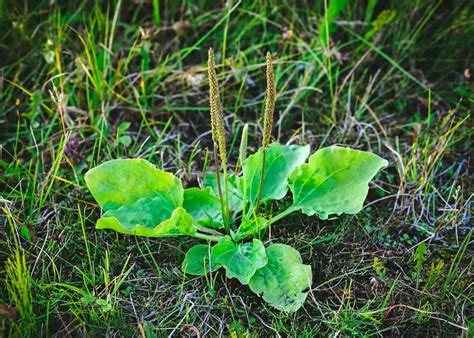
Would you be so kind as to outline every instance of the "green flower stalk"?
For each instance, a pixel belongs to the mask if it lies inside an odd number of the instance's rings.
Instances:
[[[264,177],[266,157],[266,149],[270,141],[273,124],[273,119],[275,106],[276,96],[276,89],[275,82],[273,65],[273,61],[270,52],[267,52],[266,59],[266,75],[267,79],[266,88],[266,98],[264,114],[264,123],[262,143],[262,149],[263,153],[262,160],[262,165],[259,189],[255,205],[255,212],[258,209],[264,181]]]
[[[243,128],[242,133],[239,151],[239,163],[242,171],[244,165],[244,161],[245,161],[247,157],[248,139],[248,124],[245,124]],[[242,220],[246,220],[246,207],[247,203],[246,202],[247,188],[245,179],[243,183],[244,187],[243,207],[242,214]]]
[[[219,92],[217,76],[215,68],[214,53],[212,48],[210,48],[208,54],[208,65],[209,87],[210,110],[211,120],[211,127],[214,150],[214,158],[216,166],[216,170],[219,196],[221,203],[224,222],[227,233],[230,234],[228,203],[228,191],[227,168],[227,158],[225,133],[223,111],[219,96]],[[221,186],[220,173],[218,157],[218,150],[220,156],[224,177],[224,195]]]

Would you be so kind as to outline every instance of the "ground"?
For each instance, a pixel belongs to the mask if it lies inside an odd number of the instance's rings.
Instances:
[[[0,132],[1,136],[0,185],[0,332],[7,336],[205,336],[335,336],[342,335],[469,336],[474,330],[473,302],[472,189],[472,63],[474,39],[473,4],[469,1],[328,1],[243,1],[116,1],[0,1]],[[187,187],[200,185],[203,171],[212,167],[206,60],[209,46],[215,49],[232,166],[238,154],[238,141],[243,124],[249,123],[251,152],[260,144],[265,84],[265,52],[270,51],[274,58],[278,93],[273,139],[288,144],[310,143],[313,150],[334,143],[377,153],[390,163],[374,180],[364,210],[356,215],[342,215],[324,221],[296,214],[274,225],[263,241],[289,243],[301,252],[304,263],[313,265],[313,284],[303,308],[289,315],[269,307],[246,287],[218,273],[213,279],[185,276],[179,268],[186,252],[197,240],[180,238],[150,239],[122,235],[94,228],[101,211],[85,186],[84,175],[88,169],[110,159],[130,157],[146,159],[181,178]]]

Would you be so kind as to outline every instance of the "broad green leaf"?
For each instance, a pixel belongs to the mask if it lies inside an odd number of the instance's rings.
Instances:
[[[264,228],[268,220],[262,217],[257,217],[257,219],[256,220],[253,216],[252,218],[244,220],[241,224],[235,236],[235,240],[239,241],[250,236],[256,236],[259,234],[260,230]]]
[[[182,206],[183,198],[183,188],[180,180],[171,174],[157,168],[146,160],[140,159],[118,159],[106,162],[88,171],[85,176],[86,183],[93,196],[104,211],[114,210],[124,205],[130,205],[143,198],[150,198],[159,195],[164,191],[166,198],[176,206]]]
[[[236,277],[242,284],[247,285],[256,271],[267,264],[267,259],[264,246],[260,240],[256,239],[251,242],[243,244],[235,244],[229,236],[226,236],[219,241],[212,249],[212,257],[214,262],[221,265],[225,268],[227,277],[230,278]]]
[[[189,249],[182,264],[182,269],[186,274],[195,275],[204,275],[211,271],[214,271],[220,268],[220,265],[214,263],[212,260],[210,246],[201,244],[193,247]]]
[[[143,198],[130,205],[124,205],[115,210],[109,210],[102,215],[102,218],[115,217],[120,223],[123,228],[128,229],[132,229],[139,224],[147,228],[153,228],[157,225],[170,218],[176,206],[164,196],[156,196],[158,197],[147,198]]]
[[[200,189],[198,188],[190,188],[184,190],[184,199],[183,206],[188,213],[192,215],[194,224],[199,226],[206,227],[220,228],[223,227],[223,222],[221,210],[221,204],[219,198],[213,194],[211,188]]]
[[[283,198],[287,194],[288,188],[288,177],[293,170],[304,163],[309,154],[310,150],[309,145],[303,146],[299,146],[295,145],[287,146],[276,143],[272,143],[266,150],[266,155],[263,186],[260,201],[263,202],[270,199],[278,200]],[[259,189],[262,169],[263,154],[263,150],[261,149],[254,154],[248,157],[244,163],[243,170],[243,181],[241,185],[242,190],[246,190],[247,199],[253,207],[255,204]]]
[[[234,175],[228,174],[228,185],[229,207],[230,211],[234,215],[242,210],[243,202],[242,203],[243,198],[241,193],[238,188],[239,182],[239,178]],[[211,187],[215,196],[219,197],[218,186],[217,181],[217,177],[216,173],[207,173],[205,176],[203,181],[204,187]],[[221,181],[221,185],[223,195],[224,193],[224,189],[223,174],[220,175]]]
[[[294,312],[302,306],[308,294],[303,291],[311,287],[312,281],[312,277],[311,266],[302,264],[302,258],[297,250],[288,245],[280,244],[273,244],[266,249],[268,260],[268,264],[257,271],[251,279],[249,285],[252,291],[259,295],[262,295],[264,300],[277,309],[287,312]]]
[[[116,210],[112,210],[105,213],[97,222],[96,229],[111,229],[123,234],[127,234],[151,237],[160,237],[186,235],[192,236],[195,235],[197,228],[192,225],[192,216],[181,207],[176,208],[171,214],[169,218],[163,220],[165,211],[160,208],[160,204],[156,204],[157,199],[143,199],[131,205],[124,206]]]
[[[333,214],[339,215],[343,213],[354,214],[361,210],[365,199],[368,193],[368,184],[380,169],[386,166],[388,162],[377,155],[367,152],[333,146],[321,149],[311,156],[308,163],[295,170],[290,177],[290,187],[293,193],[294,206],[308,215],[317,214],[322,220]]]

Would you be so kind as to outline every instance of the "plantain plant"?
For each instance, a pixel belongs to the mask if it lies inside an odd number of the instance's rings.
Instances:
[[[288,244],[274,243],[266,246],[261,240],[263,234],[270,226],[291,213],[299,212],[325,220],[331,215],[354,214],[361,210],[369,189],[368,184],[381,168],[387,166],[387,161],[374,154],[337,146],[322,148],[310,155],[310,145],[285,145],[270,142],[276,95],[273,65],[270,53],[266,55],[267,83],[262,144],[258,151],[247,157],[247,126],[243,130],[239,156],[240,173],[231,173],[228,168],[223,111],[220,99],[213,52],[210,48],[208,62],[211,123],[214,159],[216,171],[205,175],[202,188],[193,187],[184,189],[181,180],[172,174],[159,169],[144,159],[117,159],[106,162],[88,171],[85,177],[86,184],[103,211],[102,217],[97,221],[96,228],[114,230],[120,233],[147,237],[190,236],[203,240],[206,244],[198,244],[189,249],[182,264],[182,269],[186,274],[201,276],[223,268],[227,277],[237,279],[275,308],[288,312],[297,311],[303,304],[312,283],[311,265],[304,265],[300,253]],[[268,203],[284,199],[290,189],[292,198],[291,204],[274,215],[264,214]]]

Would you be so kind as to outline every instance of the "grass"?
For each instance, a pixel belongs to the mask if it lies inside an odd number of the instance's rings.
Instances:
[[[294,4],[286,1],[243,2],[175,1],[100,2],[0,1],[0,117],[1,123],[0,332],[8,336],[104,336],[223,335],[246,336],[409,335],[470,336],[474,329],[471,165],[472,157],[472,69],[474,21],[468,16],[474,9],[470,1],[386,1],[350,2],[334,17],[325,1]],[[193,240],[136,238],[93,229],[100,212],[84,185],[83,175],[87,169],[111,158],[142,157],[183,178],[189,186],[198,185],[204,172],[212,167],[205,61],[208,47],[215,49],[230,152],[236,158],[243,123],[249,123],[249,145],[254,150],[262,133],[263,121],[255,122],[263,113],[265,82],[265,53],[270,49],[274,58],[278,96],[273,137],[285,143],[309,142],[313,149],[335,143],[376,152],[391,162],[389,168],[379,175],[369,194],[365,209],[359,215],[335,217],[327,221],[302,216],[292,217],[273,227],[265,239],[294,244],[315,273],[310,296],[301,310],[289,316],[273,310],[244,287],[217,274],[204,278],[187,278],[178,268]]]

